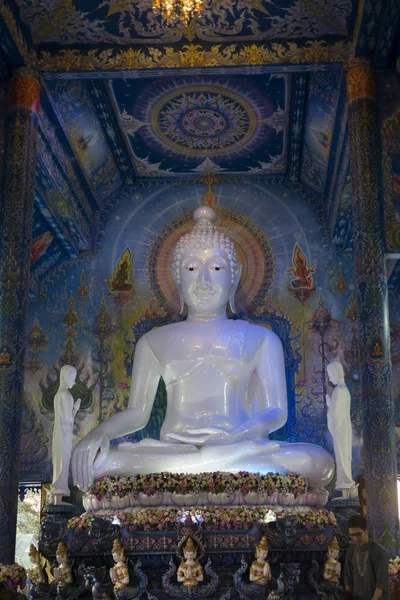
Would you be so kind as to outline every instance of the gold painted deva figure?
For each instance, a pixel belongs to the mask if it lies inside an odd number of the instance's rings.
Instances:
[[[270,566],[267,560],[268,552],[268,544],[267,540],[265,536],[263,536],[260,542],[256,547],[256,551],[255,555],[256,559],[252,564],[250,570],[250,581],[257,584],[262,585],[266,585],[271,578],[272,575]]]
[[[129,584],[129,576],[128,567],[126,563],[125,552],[123,547],[118,539],[115,539],[112,550],[112,556],[115,563],[115,566],[110,569],[110,578],[114,586],[114,590],[120,590],[126,588]]]
[[[184,559],[179,566],[176,579],[186,587],[191,588],[196,586],[203,581],[203,568],[197,560],[197,549],[193,539],[189,537],[183,549]]]
[[[56,558],[58,566],[54,568],[54,578],[57,582],[61,588],[66,586],[72,583],[72,575],[71,568],[68,562],[67,550],[64,544],[60,542],[57,549],[56,554]]]
[[[32,584],[39,584],[45,582],[45,578],[41,564],[41,557],[39,552],[33,544],[31,544],[29,550],[29,555],[32,566],[27,570],[27,574],[29,579]]]
[[[340,579],[341,571],[341,565],[338,559],[340,550],[337,538],[335,537],[329,545],[328,550],[327,559],[324,565],[324,579],[329,582],[338,584]]]

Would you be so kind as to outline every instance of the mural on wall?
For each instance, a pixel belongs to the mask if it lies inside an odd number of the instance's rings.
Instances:
[[[48,288],[48,296],[31,304],[26,379],[26,409],[35,425],[23,434],[31,451],[24,454],[24,476],[33,481],[50,478],[43,466],[51,457],[52,399],[57,386],[60,368],[65,363],[73,364],[78,368],[77,389],[72,391],[85,400],[75,422],[75,435],[80,438],[101,421],[126,407],[128,401],[133,352],[139,337],[154,327],[178,320],[179,299],[170,275],[170,263],[175,242],[192,224],[192,212],[201,202],[207,187],[201,184],[169,185],[151,186],[128,190],[111,213],[104,234],[102,249],[96,256],[66,267],[63,275]],[[327,361],[337,356],[344,362],[348,384],[352,391],[356,441],[359,446],[359,408],[357,334],[352,278],[353,266],[350,259],[343,259],[341,265],[323,242],[314,214],[298,192],[278,184],[214,184],[214,205],[218,213],[220,227],[235,239],[239,257],[244,267],[237,297],[237,308],[240,316],[275,330],[284,345],[288,385],[289,417],[287,425],[274,437],[291,440],[312,440],[332,450],[326,427],[325,391],[329,391],[324,374]],[[126,437],[132,441],[158,434],[165,410],[165,391],[161,381],[150,421],[145,429]],[[39,444],[29,442],[34,434],[43,441]]]
[[[333,126],[335,120],[340,88],[341,72],[333,70],[329,72],[315,72],[310,74],[308,89],[308,100],[304,126],[304,140],[302,152],[301,179],[317,192],[323,192],[329,156],[332,142]]]
[[[290,76],[285,74],[252,75],[251,80],[245,75],[233,77],[209,76],[202,78],[181,77],[157,79],[115,79],[109,83],[109,92],[112,103],[116,106],[121,130],[125,133],[137,176],[168,176],[187,173],[200,174],[205,172],[244,173],[258,174],[267,173],[283,173],[286,169],[289,116]]]
[[[0,179],[1,181],[3,170],[4,151],[5,131],[5,117],[7,112],[8,98],[8,86],[4,83],[0,83]]]
[[[331,1],[315,0],[310,5],[302,0],[280,0],[275,2],[244,0],[239,4],[229,0],[218,7],[210,0],[203,0],[204,8],[200,19],[191,21],[188,26],[178,22],[167,27],[160,18],[155,18],[151,3],[144,0],[134,3],[127,0],[94,0],[89,5],[83,0],[57,2],[50,5],[43,0],[16,0],[23,22],[31,31],[34,43],[83,44],[118,44],[176,42],[186,39],[190,41],[197,40],[217,42],[225,41],[234,42],[289,38],[290,39],[306,38],[315,39],[323,36],[348,37],[354,21],[356,3],[351,0]]]
[[[76,80],[74,81],[49,81],[47,85],[50,99],[74,153],[96,198],[101,202],[121,185],[122,179],[95,109],[87,84]]]
[[[400,81],[397,74],[385,71],[380,73],[377,82],[381,101],[378,103],[381,134],[383,186],[384,196],[384,213],[386,245],[388,250],[394,252],[400,252],[400,204],[399,200],[400,192],[399,184],[400,178]]]
[[[395,221],[400,223],[400,156],[392,156],[392,172],[393,192],[394,214]]]

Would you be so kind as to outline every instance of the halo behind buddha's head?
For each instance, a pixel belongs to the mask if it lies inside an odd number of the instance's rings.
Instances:
[[[234,296],[239,282],[242,266],[239,261],[234,243],[230,237],[218,229],[215,223],[217,219],[217,214],[210,206],[201,206],[194,211],[193,217],[196,223],[193,228],[179,239],[174,250],[173,260],[171,266],[174,279],[179,289],[180,285],[180,265],[187,252],[194,249],[219,249],[224,250],[229,260],[231,272],[231,282],[232,290],[229,300],[229,304],[232,312],[236,312],[234,302]],[[183,310],[183,302],[181,296],[181,313]]]

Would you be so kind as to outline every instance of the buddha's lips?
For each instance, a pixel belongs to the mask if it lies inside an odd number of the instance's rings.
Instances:
[[[211,288],[206,290],[197,289],[193,290],[193,292],[198,299],[205,300],[210,298],[215,295],[215,294],[217,290]]]

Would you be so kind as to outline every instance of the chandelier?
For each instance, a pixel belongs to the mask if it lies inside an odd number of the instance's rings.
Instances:
[[[153,0],[153,9],[156,13],[160,14],[163,20],[168,24],[174,25],[180,23],[187,25],[195,18],[199,16],[203,5],[203,0]]]

